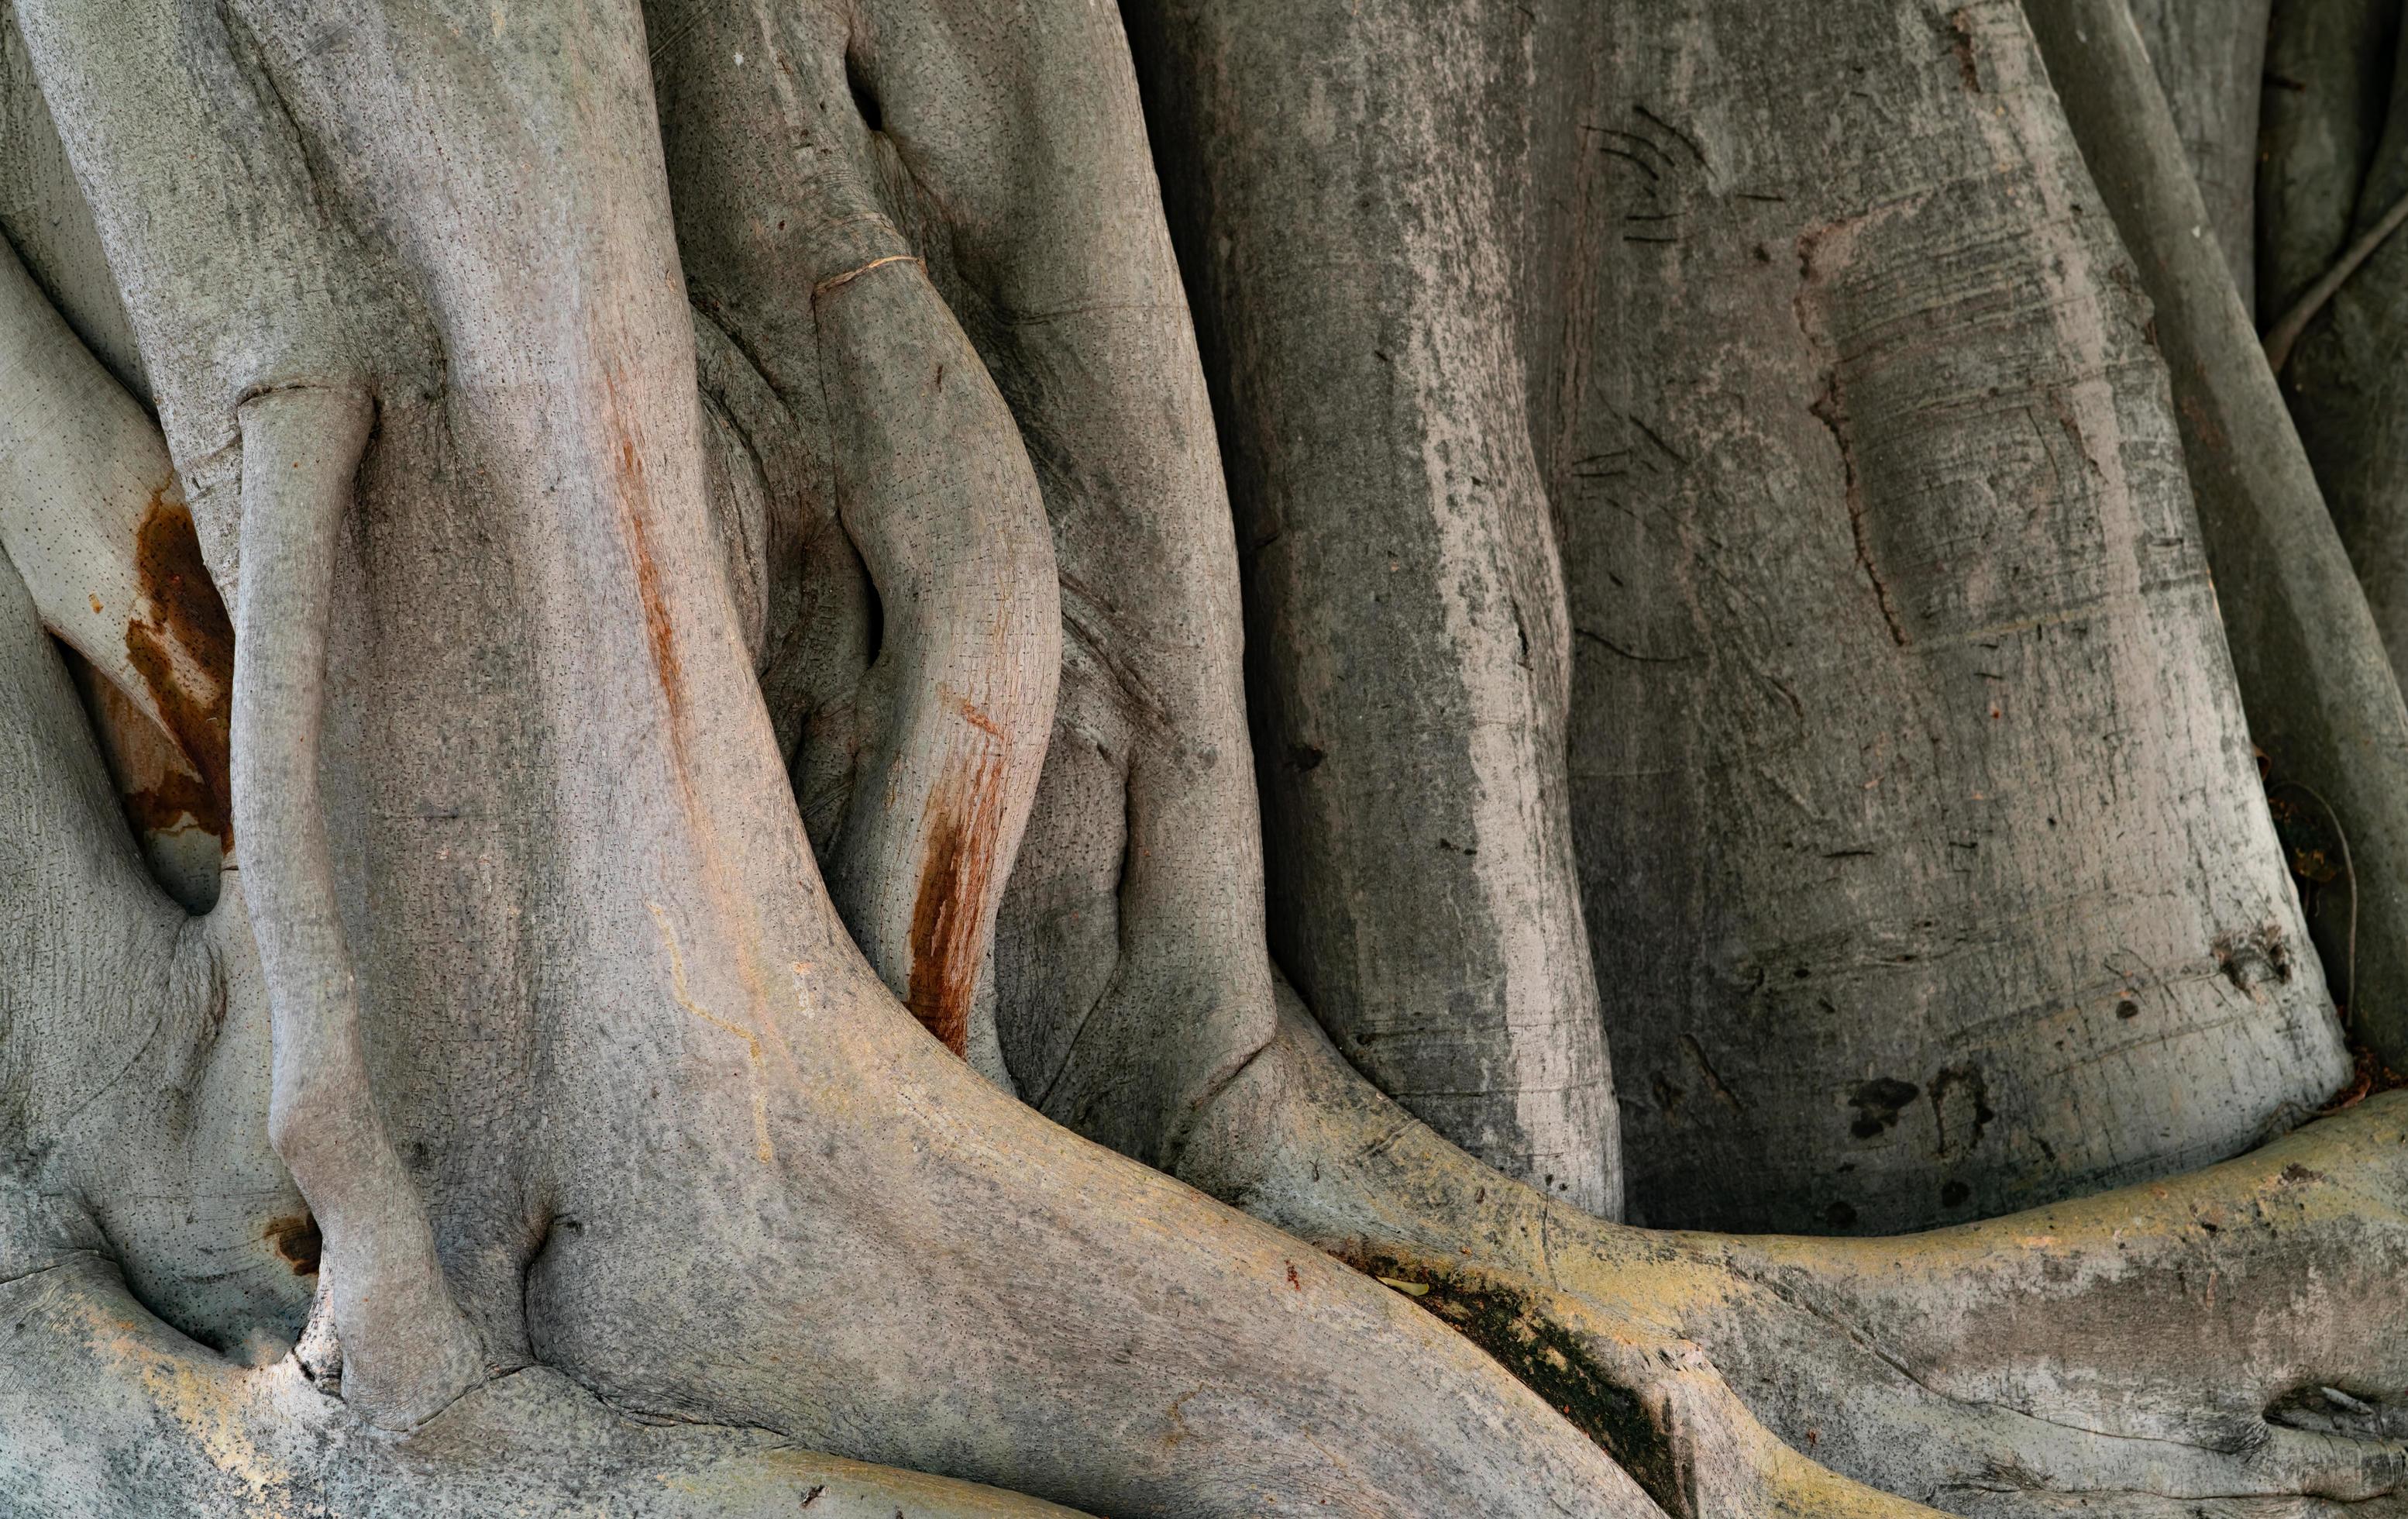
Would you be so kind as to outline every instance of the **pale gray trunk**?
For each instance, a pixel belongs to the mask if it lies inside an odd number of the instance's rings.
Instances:
[[[2317,939],[2359,1035],[2388,1061],[2408,1060],[2408,1021],[2401,1017],[2401,988],[2408,987],[2408,712],[2383,644],[2271,372],[2223,267],[2200,235],[2206,214],[2182,162],[2172,117],[2152,83],[2142,44],[2114,0],[2031,0],[2030,12],[2061,99],[2149,298],[2172,381],[2185,456],[2251,734],[2277,783],[2293,787],[2346,838],[2347,895],[2318,918]]]
[[[1129,7],[1155,141],[1214,389],[1247,592],[1250,709],[1263,804],[1272,953],[1351,1062],[1400,1104],[1487,1162],[1593,1212],[1616,1211],[1620,1185],[1612,1085],[1573,881],[1562,765],[1570,651],[1553,525],[1532,444],[1524,358],[1514,340],[1528,174],[1525,99],[1537,70],[1528,14],[1512,7],[1419,3],[1359,10],[1151,3]]]
[[[2306,1117],[2347,1070],[2334,1017],[2258,790],[2146,304],[2013,4],[1799,7],[1661,0],[1610,12],[1584,172],[1584,245],[1603,265],[1564,504],[1576,661],[1572,797],[1608,1026],[1622,1079],[1633,1215],[1655,1224],[1882,1232],[1969,1217],[2219,1158]],[[1874,149],[1894,119],[1919,122],[1912,148]]]

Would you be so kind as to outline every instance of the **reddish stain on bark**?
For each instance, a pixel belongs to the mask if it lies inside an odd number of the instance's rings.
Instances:
[[[267,1225],[264,1235],[280,1257],[288,1263],[295,1275],[311,1275],[319,1271],[322,1243],[321,1233],[313,1216],[306,1213],[277,1218]]]
[[[638,588],[658,678],[675,717],[682,714],[683,701],[681,666],[676,649],[661,576],[644,521],[643,465],[634,442],[622,439],[617,471]]]
[[[149,831],[165,831],[187,814],[231,848],[229,746],[234,628],[202,558],[190,511],[164,492],[155,492],[137,536],[136,569],[150,612],[128,623],[124,640],[130,662],[146,685],[170,734],[192,763],[199,777],[174,776],[127,799],[136,823]]]
[[[1004,767],[999,745],[956,766],[928,801],[930,824],[910,929],[910,965],[906,1001],[916,1017],[956,1055],[966,1054],[968,1021],[982,954],[982,936],[1002,824]]]

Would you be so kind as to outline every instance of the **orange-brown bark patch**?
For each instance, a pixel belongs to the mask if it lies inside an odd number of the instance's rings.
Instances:
[[[639,452],[632,441],[622,440],[617,472],[638,589],[658,679],[675,717],[682,713],[683,700],[681,663],[677,652],[661,576],[644,519],[643,467]]]
[[[321,1232],[312,1215],[305,1213],[277,1218],[266,1226],[265,1237],[295,1275],[309,1275],[319,1271],[322,1242]]]
[[[1003,814],[1004,767],[999,745],[955,767],[929,799],[930,823],[910,928],[910,964],[906,1002],[917,1018],[956,1055],[966,1054],[969,1016],[981,962]]]
[[[137,535],[136,569],[149,612],[127,623],[125,640],[129,660],[143,681],[170,735],[192,764],[195,777],[179,777],[127,799],[138,823],[172,826],[186,813],[231,847],[229,746],[234,628],[202,557],[190,511],[164,489],[154,494]]]

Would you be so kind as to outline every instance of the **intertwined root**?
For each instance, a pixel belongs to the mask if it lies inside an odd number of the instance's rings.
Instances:
[[[1574,1212],[1477,1166],[1368,1089],[1297,1010],[1191,1150],[1188,1178],[1387,1280],[1472,1337],[1614,1452],[1667,1507],[1684,1512],[1747,1512],[1762,1501],[1848,1512],[1875,1499],[1832,1473],[1928,1504],[2044,1507],[2072,1495],[2367,1499],[2408,1483],[2397,1411],[2408,1396],[2408,1354],[2384,1332],[2408,1247],[2408,1097],[2381,1096],[2243,1157],[2188,1177],[1927,1235],[1862,1240],[1668,1234],[1625,1228]]]
[[[356,1409],[311,1385],[292,1358],[249,1369],[217,1358],[158,1323],[97,1256],[69,1254],[36,1271],[0,1283],[0,1311],[12,1326],[7,1378],[0,1380],[0,1508],[14,1515],[76,1514],[80,1519],[220,1519],[230,1514],[331,1513],[366,1519],[481,1519],[574,1491],[579,1512],[614,1519],[787,1519],[797,1512],[853,1519],[1068,1519],[1071,1511],[993,1489],[810,1455],[764,1430],[633,1420],[549,1369],[524,1369],[468,1393],[398,1443],[366,1425]]]
[[[2400,1125],[2378,1104],[2204,1178],[1907,1242],[1748,1241],[1615,1229],[1479,1166],[1369,1092],[1295,1009],[1273,1029],[1236,682],[1234,578],[1192,358],[1171,291],[1048,285],[1048,258],[959,229],[998,381],[945,373],[968,350],[912,257],[871,236],[856,95],[885,94],[895,152],[936,204],[982,187],[974,132],[916,116],[909,15],[871,49],[829,9],[762,7],[827,24],[764,29],[807,65],[791,125],[826,117],[837,174],[785,188],[836,221],[785,332],[847,434],[836,509],[888,599],[896,691],[869,703],[868,803],[896,799],[911,842],[862,846],[858,952],[820,884],[755,683],[705,493],[678,264],[644,113],[649,44],[629,15],[511,8],[523,79],[423,17],[325,36],[256,6],[297,121],[365,147],[329,199],[371,203],[401,246],[451,392],[392,384],[348,544],[337,531],[366,437],[365,392],[330,380],[228,387],[171,301],[173,253],[124,202],[108,219],[113,255],[153,277],[142,321],[189,409],[179,460],[205,476],[237,423],[242,562],[241,838],[275,1019],[279,1143],[319,1212],[353,1412],[419,1429],[397,1448],[361,1440],[288,1365],[243,1371],[165,1336],[79,1257],[90,1233],[7,1288],[47,1317],[36,1390],[100,1388],[0,1430],[69,1418],[188,1441],[195,1493],[286,1493],[372,1513],[383,1478],[467,1508],[515,1483],[592,1482],[629,1512],[746,1512],[910,1491],[899,1478],[821,1485],[734,1434],[643,1435],[535,1370],[458,1395],[499,1344],[661,1420],[715,1420],[1059,1496],[1116,1514],[1649,1512],[1648,1499],[1688,1515],[1908,1508],[1816,1463],[1923,1499],[2033,1484],[2069,1493],[2369,1495],[2397,1477],[2386,1420],[2408,1373],[2356,1331],[2397,1283]],[[1044,866],[1108,911],[1102,985],[1031,1045],[1054,1110],[1154,1155],[1289,1235],[1059,1131],[977,1079],[907,1017],[898,995],[952,1034],[975,980],[1066,643],[1120,832],[1048,838]],[[428,927],[448,842],[346,865],[329,858],[311,747],[329,638],[356,652],[454,602],[506,617],[524,646],[497,651],[441,723],[354,695],[337,764],[366,815],[427,830],[481,814],[524,820],[476,837],[494,908],[455,935]],[[47,54],[102,169],[138,126],[77,78],[111,56],[54,11]],[[346,885],[407,904],[365,930],[386,982],[356,998],[333,905]],[[1049,226],[1089,254],[1154,213],[1142,197]],[[935,882],[939,995],[919,998],[919,905]],[[532,185],[480,177],[532,139],[554,175]],[[1143,436],[1120,476],[1097,464],[1097,415]],[[408,1139],[385,1136],[366,1093],[379,1060],[417,1079],[381,1088]],[[393,989],[466,982],[474,1007],[413,1006]],[[2187,1318],[2157,1341],[2118,1331],[2169,1302]],[[993,836],[988,850],[938,848],[945,817]],[[976,772],[958,813],[932,807],[959,764]],[[268,710],[305,716],[299,742],[262,731]],[[1386,1287],[1309,1254],[1297,1235],[1358,1263]],[[328,591],[355,553],[359,606]],[[467,729],[525,743],[449,747]],[[1157,235],[1143,278],[1171,279]],[[1060,539],[1038,534],[1033,478]]]

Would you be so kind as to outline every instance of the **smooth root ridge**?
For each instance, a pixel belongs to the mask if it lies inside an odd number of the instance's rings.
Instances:
[[[310,1205],[322,1235],[325,1300],[343,1351],[346,1397],[372,1426],[407,1429],[431,1417],[483,1376],[483,1351],[447,1287],[423,1203],[382,1125],[369,1090],[354,967],[337,914],[334,877],[318,778],[332,573],[337,542],[374,412],[362,392],[296,387],[257,396],[242,407],[241,584],[235,676],[233,768],[238,860],[252,914],[273,1019],[269,1138]]]

